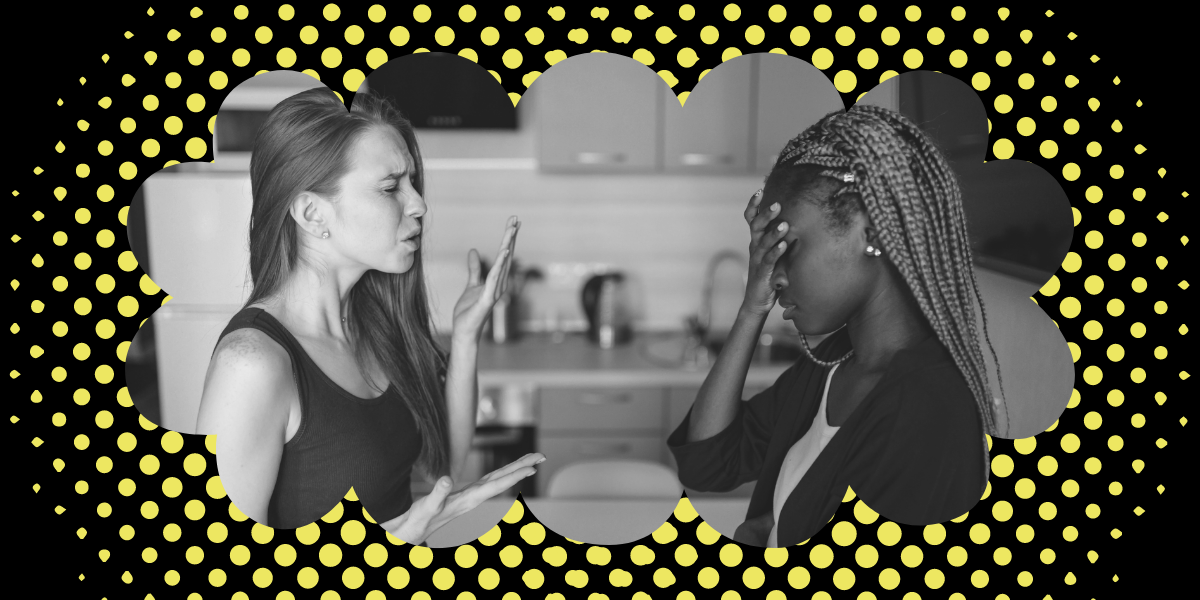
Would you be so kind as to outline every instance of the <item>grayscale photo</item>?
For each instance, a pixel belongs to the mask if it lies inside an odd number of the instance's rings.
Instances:
[[[628,57],[598,52],[573,56],[545,70],[515,103],[488,70],[458,55],[419,52],[376,68],[348,102],[308,75],[284,70],[260,74],[231,90],[215,118],[215,162],[177,164],[148,178],[128,213],[130,242],[140,264],[171,297],[143,326],[129,349],[126,371],[131,399],[147,419],[171,430],[217,437],[217,465],[230,500],[253,520],[277,528],[297,528],[323,517],[352,488],[372,519],[400,540],[439,548],[469,543],[493,528],[520,496],[538,521],[571,540],[608,545],[636,542],[657,530],[685,496],[714,530],[746,546],[779,547],[802,543],[823,528],[851,487],[868,507],[896,522],[920,525],[948,521],[970,510],[988,485],[990,438],[1029,438],[1055,423],[1068,401],[1075,376],[1063,335],[1030,297],[1050,279],[1070,247],[1072,220],[1067,197],[1050,174],[1024,160],[985,161],[990,130],[981,100],[969,85],[939,72],[919,71],[888,78],[847,108],[826,73],[796,57],[765,53],[733,57],[705,74],[683,102],[655,71]]]

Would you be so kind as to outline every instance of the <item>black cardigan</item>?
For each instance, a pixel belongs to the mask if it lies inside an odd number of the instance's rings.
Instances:
[[[786,500],[777,525],[778,546],[796,545],[818,533],[831,519],[849,487],[872,509],[889,519],[903,524],[924,525],[951,520],[968,512],[981,497],[985,484],[983,426],[970,390],[942,344],[933,336],[896,354],[881,379],[833,437]],[[793,444],[807,432],[817,412],[828,371],[803,358],[779,377],[771,387],[739,405],[734,421],[723,431],[705,440],[687,442],[691,411],[666,441],[678,464],[680,483],[700,491],[729,491],[744,483],[757,480],[746,516],[748,520],[772,511],[774,491],[783,460]],[[815,357],[829,362],[843,356],[852,347],[845,327],[812,350]]]

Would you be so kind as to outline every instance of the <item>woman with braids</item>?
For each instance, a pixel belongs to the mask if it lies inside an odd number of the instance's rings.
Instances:
[[[830,520],[850,485],[868,507],[899,523],[922,525],[953,519],[967,512],[984,493],[989,469],[987,434],[997,434],[997,401],[992,398],[976,324],[975,303],[982,304],[975,281],[959,186],[945,158],[917,126],[900,114],[883,108],[858,104],[849,111],[829,114],[785,146],[761,190],[751,198],[744,215],[751,228],[750,270],[745,298],[729,337],[686,418],[668,439],[683,485],[703,491],[727,491],[748,481],[757,481],[746,517],[733,539],[749,544],[781,548],[810,538]],[[831,334],[788,370],[768,389],[745,402],[739,400],[751,356],[766,317],[777,300],[785,309],[783,314],[803,336]]]
[[[216,436],[217,459],[222,482],[238,509],[258,522],[277,528],[297,528],[324,516],[352,487],[374,520],[402,541],[421,544],[436,529],[535,472],[534,465],[545,457],[533,453],[455,492],[450,475],[464,464],[474,431],[476,408],[476,355],[483,322],[503,290],[519,224],[510,217],[494,267],[483,280],[477,251],[468,252],[469,281],[454,309],[451,348],[446,354],[434,342],[420,254],[426,204],[421,156],[411,124],[386,101],[365,93],[356,95],[350,110],[326,87],[288,97],[270,112],[255,139],[250,169],[253,203],[249,235],[252,295],[224,330],[209,363],[199,414],[200,431]],[[414,465],[437,484],[429,495],[413,501],[409,485]]]

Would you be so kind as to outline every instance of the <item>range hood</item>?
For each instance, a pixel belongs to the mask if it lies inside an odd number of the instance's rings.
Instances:
[[[372,92],[386,97],[393,102],[418,129],[518,129],[517,112],[506,92],[488,71],[474,62],[454,54],[429,52],[400,57],[388,62],[370,74],[363,85]]]

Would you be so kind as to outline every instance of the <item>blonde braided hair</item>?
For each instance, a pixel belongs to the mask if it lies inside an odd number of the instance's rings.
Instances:
[[[820,206],[834,229],[843,234],[859,201],[878,232],[881,249],[901,275],[916,304],[966,380],[987,434],[997,435],[996,405],[1004,406],[1007,425],[1007,405],[991,397],[986,365],[978,339],[973,303],[978,302],[983,316],[984,338],[997,365],[997,381],[1004,397],[997,356],[987,333],[987,315],[975,276],[960,186],[944,155],[917,125],[899,113],[872,105],[857,105],[850,110],[831,113],[789,142],[780,154],[767,180],[786,177],[789,188],[810,184],[813,176],[843,174],[835,179],[841,186]],[[987,439],[983,439],[985,484],[990,467]],[[823,167],[826,171],[800,168],[809,165]]]

